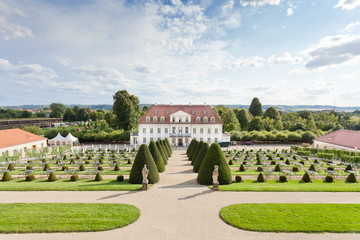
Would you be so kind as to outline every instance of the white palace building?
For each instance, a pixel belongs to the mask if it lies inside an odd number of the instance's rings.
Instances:
[[[147,112],[141,118],[139,124],[139,133],[132,133],[130,140],[132,145],[139,144],[149,144],[151,140],[157,141],[158,140],[168,138],[171,144],[177,146],[187,146],[193,138],[197,139],[198,141],[202,140],[210,144],[216,142],[221,142],[223,141],[230,142],[230,134],[222,134],[222,129],[223,123],[220,118],[209,105],[203,104],[205,105],[160,105],[156,104],[151,106]]]

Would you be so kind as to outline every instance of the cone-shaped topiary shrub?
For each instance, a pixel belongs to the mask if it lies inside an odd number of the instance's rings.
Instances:
[[[90,161],[89,160],[85,160],[85,164],[90,164]]]
[[[103,171],[103,166],[99,166],[98,165],[97,170],[102,171]]]
[[[260,158],[258,161],[257,159],[256,165],[262,165]]]
[[[158,172],[164,172],[165,170],[165,165],[160,152],[156,145],[156,143],[152,140],[149,145],[149,150],[154,160],[158,170]]]
[[[239,168],[240,173],[241,172],[245,172],[246,170],[243,164],[241,164]]]
[[[43,168],[43,171],[46,171],[51,169],[49,165],[49,164],[46,163]]]
[[[285,162],[286,165],[290,165],[290,161],[287,159]]]
[[[57,180],[57,178],[54,172],[52,172],[49,174],[48,181],[49,182],[53,182]]]
[[[2,181],[8,181],[12,180],[12,177],[10,172],[4,172],[2,179]]]
[[[13,163],[11,163],[9,164],[7,169],[11,171],[15,170],[15,167]]]
[[[196,139],[192,139],[188,147],[186,153],[188,157],[189,155],[191,150],[193,146],[195,141],[196,141]]]
[[[61,162],[62,161],[58,160],[56,162],[57,166],[59,164],[61,164]]]
[[[31,174],[29,176],[28,174],[25,178],[25,181],[34,181],[35,179],[35,175]]]
[[[316,158],[314,161],[315,164],[318,164],[318,160]]]
[[[26,165],[26,170],[33,170],[33,166],[29,165],[27,167]]]
[[[157,140],[156,145],[162,157],[164,164],[167,165],[168,161],[167,162],[167,157],[164,151],[164,150],[159,142]]]
[[[88,160],[92,160],[92,156],[90,154],[88,157]]]
[[[257,167],[257,170],[255,171],[259,172],[263,172],[263,168],[261,167]]]
[[[95,177],[94,181],[102,181],[103,179],[100,173],[97,173]]]
[[[262,183],[266,181],[265,180],[263,173],[259,173],[258,177],[257,178],[257,182],[258,182]]]
[[[233,160],[231,158],[228,163],[228,165],[233,165]]]
[[[307,173],[305,173],[302,178],[302,182],[307,183],[311,183],[310,175]]]
[[[346,171],[352,171],[353,169],[351,164],[347,165],[347,166],[345,170]]]
[[[243,178],[239,175],[238,174],[235,178],[235,181],[239,183],[242,182],[243,182],[242,179]]]
[[[274,169],[275,172],[281,172],[281,169],[279,164],[277,164]]]
[[[305,162],[304,161],[300,161],[300,164],[305,165]]]
[[[132,164],[132,163],[131,159],[128,159],[127,164]]]
[[[68,170],[68,166],[64,166],[66,165],[62,166],[62,171],[67,171]]]
[[[196,148],[192,158],[191,160],[191,164],[194,165],[194,163],[204,143],[204,141],[200,141],[197,146],[197,148]]]
[[[122,175],[118,175],[117,177],[117,181],[120,182],[124,181],[124,176]]]
[[[166,143],[165,140],[160,140],[161,143],[163,147],[167,153],[168,157],[171,157],[171,152]]]
[[[209,148],[209,147],[208,143],[204,142],[201,148],[199,153],[196,158],[194,162],[193,169],[194,172],[198,173],[203,160]]]
[[[82,163],[79,167],[79,171],[85,171],[86,170],[84,165]]]
[[[164,145],[163,141],[161,140],[158,141],[163,150],[165,154],[167,159],[170,157],[170,156],[167,150]]]
[[[104,164],[104,160],[102,159],[100,159],[99,162],[100,164]]]
[[[77,181],[79,180],[79,176],[76,174],[72,175],[71,174],[70,181],[74,181],[72,182]]]
[[[114,171],[120,171],[120,168],[118,164],[116,164],[114,168]]]
[[[193,146],[189,155],[189,160],[192,161],[192,159],[194,156],[199,143],[200,142],[196,141],[194,142],[194,146]]]
[[[142,171],[145,164],[146,164],[147,168],[149,171],[148,176],[148,180],[150,184],[151,184],[155,183],[159,181],[159,174],[154,160],[153,159],[151,154],[146,144],[142,144],[139,149],[138,151],[131,170],[129,178],[129,182],[135,184],[141,184],[143,180],[142,177]]]
[[[65,154],[63,157],[63,160],[66,160],[67,158],[67,156]]]
[[[221,149],[218,143],[213,143],[210,147],[205,156],[200,167],[199,172],[197,178],[198,183],[204,185],[209,185],[213,184],[213,182],[212,175],[214,170],[214,166],[217,165],[219,166],[219,174],[218,178],[219,184],[231,184],[232,182],[232,178],[231,171],[226,161],[224,154]]]
[[[316,171],[315,166],[312,164],[309,169],[309,171]]]
[[[325,177],[325,182],[328,183],[333,183],[334,182],[334,178],[333,177],[328,175],[328,176]]]
[[[357,183],[356,177],[354,173],[350,173],[347,178],[346,181],[346,182],[351,183]]]
[[[165,142],[170,151],[170,154],[172,154],[172,148],[169,141],[168,138],[165,138]],[[171,155],[170,156],[171,156]]]
[[[288,182],[287,179],[288,178],[284,175],[282,175],[279,177],[279,181],[283,183],[286,182]]]
[[[299,172],[299,171],[298,167],[293,167],[292,170],[294,172]]]
[[[48,161],[45,159],[46,158],[42,159],[42,163],[46,163]]]

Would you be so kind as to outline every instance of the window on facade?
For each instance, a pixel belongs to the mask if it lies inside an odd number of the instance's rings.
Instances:
[[[168,132],[168,128],[165,128],[165,134],[169,133]]]
[[[203,134],[203,128],[200,128],[200,134]]]
[[[157,121],[157,117],[153,117],[153,122],[156,123]]]
[[[175,134],[176,132],[176,127],[173,127],[172,129],[172,133]]]
[[[215,118],[213,117],[211,117],[211,122],[214,123],[215,123]]]
[[[150,128],[150,133],[153,133],[153,128]]]
[[[146,132],[146,128],[143,128],[143,132],[145,135]]]
[[[161,132],[161,128],[158,128],[157,131],[160,135]]]
[[[173,122],[175,122],[175,118],[173,116],[172,121]]]
[[[208,134],[211,134],[211,128],[208,128]]]
[[[189,120],[187,116],[185,119],[185,122],[189,122]]]
[[[214,141],[215,142],[217,143],[218,142],[218,138],[215,138]]]
[[[182,122],[182,120],[183,119],[179,118],[179,122]]]
[[[215,128],[215,134],[218,134],[218,128]]]
[[[150,122],[150,117],[146,117],[146,122]]]
[[[146,144],[146,138],[143,138],[143,143]]]
[[[153,141],[153,139],[154,138],[150,137],[150,141]]]
[[[211,142],[211,138],[208,138],[207,141],[209,144]]]
[[[197,123],[201,122],[200,121],[200,117],[197,117],[196,120]]]
[[[185,134],[188,134],[189,132],[189,128],[187,127],[185,127]]]
[[[165,121],[165,117],[161,117],[160,120],[163,124]]]
[[[205,116],[203,120],[206,124],[208,122],[208,118],[206,117]]]
[[[193,128],[193,134],[196,134],[196,128]]]

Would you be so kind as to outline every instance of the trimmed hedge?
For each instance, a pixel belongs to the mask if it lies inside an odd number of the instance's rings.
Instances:
[[[117,177],[117,181],[120,182],[124,181],[124,176],[122,175],[118,175]]]
[[[197,173],[198,173],[201,166],[203,160],[209,148],[209,146],[207,142],[204,142],[204,143],[201,148],[199,153],[196,158],[193,165],[193,171]]]
[[[279,177],[279,181],[283,183],[286,182],[288,182],[287,179],[288,178],[284,175],[282,175]]]
[[[243,164],[241,164],[239,168],[240,173],[241,172],[245,172],[246,170]]]
[[[86,169],[84,165],[82,163],[79,167],[79,171],[85,171]]]
[[[114,171],[120,171],[120,168],[118,164],[116,164],[114,168]]]
[[[145,164],[146,164],[148,171],[149,169],[148,178],[150,185],[159,181],[159,173],[157,169],[157,167],[151,154],[146,144],[142,144],[139,149],[135,158],[133,166],[132,166],[129,178],[129,182],[135,184],[142,184],[143,179],[142,178],[142,171]]]
[[[194,156],[198,146],[199,142],[197,140],[194,142],[194,146],[192,148],[190,154],[189,152],[189,157],[188,157],[191,162],[192,160],[192,159]]]
[[[165,154],[164,150],[158,140],[156,143],[156,145],[162,157],[164,163],[166,166],[168,162],[167,159],[168,159],[166,154]]]
[[[231,184],[232,182],[232,178],[231,171],[226,161],[224,154],[221,149],[218,143],[213,143],[210,147],[205,156],[200,167],[199,172],[197,178],[198,183],[204,185],[209,185],[213,184],[213,182],[212,175],[214,170],[214,166],[217,165],[219,166],[219,174],[218,178],[219,184]]]
[[[58,180],[54,172],[52,172],[49,174],[48,181],[49,182],[53,182]]]
[[[79,180],[79,176],[75,174],[73,175],[71,175],[70,180],[70,181],[74,182]]]
[[[328,183],[333,183],[334,182],[334,178],[333,177],[328,175],[328,176],[325,177],[325,182]]]
[[[15,167],[13,163],[11,163],[9,164],[7,169],[11,171],[15,170]]]
[[[2,181],[8,181],[12,180],[12,177],[10,172],[4,172],[2,179]]]
[[[239,175],[238,174],[235,178],[235,181],[239,183],[243,182],[242,179],[243,178]]]
[[[149,150],[154,160],[158,170],[158,172],[164,172],[165,170],[165,164],[163,160],[160,152],[156,145],[156,143],[152,140],[149,145]]]
[[[46,171],[51,169],[49,165],[49,164],[46,163],[43,168],[43,171]]]
[[[196,140],[197,139],[192,139],[187,149],[186,154],[189,158],[189,156],[190,152],[193,147],[194,143]]]
[[[102,181],[103,179],[100,173],[98,172],[95,177],[94,181]]]
[[[204,141],[200,141],[197,145],[197,146],[193,154],[191,161],[191,165],[194,165],[194,163],[204,143]]]
[[[265,179],[263,173],[259,173],[258,177],[257,178],[257,182],[261,183],[265,182]]]
[[[35,175],[31,174],[29,176],[28,174],[25,178],[25,181],[29,182],[30,181],[34,181],[35,179]]]
[[[354,173],[350,173],[347,178],[346,181],[346,182],[351,183],[357,183],[356,177]]]
[[[310,175],[307,173],[305,173],[302,178],[302,182],[307,183],[311,183],[312,182],[310,178]]]

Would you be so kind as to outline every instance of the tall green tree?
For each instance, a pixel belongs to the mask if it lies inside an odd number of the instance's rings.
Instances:
[[[50,106],[51,112],[50,117],[55,118],[61,118],[63,117],[65,113],[67,108],[66,107],[66,106],[60,103],[54,103],[50,104]]]
[[[221,120],[223,121],[224,125],[224,131],[228,132],[233,131],[239,131],[240,129],[240,125],[238,120],[234,112],[230,108],[226,107],[222,110]]]
[[[64,121],[68,121],[72,122],[76,120],[76,114],[72,108],[67,108],[67,109],[64,115],[63,119]]]
[[[260,101],[256,96],[252,101],[249,108],[249,111],[254,117],[259,116],[261,117],[263,114],[263,110],[262,105]]]
[[[276,120],[280,118],[280,116],[279,112],[275,107],[271,106],[268,108],[267,109],[264,114],[264,117],[269,117],[271,119],[276,119]]]
[[[251,118],[249,112],[245,109],[243,108],[236,111],[236,116],[239,122],[242,129],[247,129],[249,121],[251,120]]]
[[[104,120],[108,123],[109,126],[112,126],[113,124],[114,119],[115,117],[112,111],[107,111],[104,116]]]
[[[113,107],[113,112],[115,115],[114,122],[114,126],[119,129],[128,130],[130,130],[137,127],[137,125],[140,119],[141,107],[140,109],[139,99],[135,96],[134,95],[130,95],[126,90],[122,90],[117,92],[116,92],[114,96],[113,97],[114,102]]]
[[[90,113],[91,111],[90,109],[82,108],[76,113],[76,120],[79,121],[88,121],[90,117]]]
[[[264,130],[264,125],[263,121],[261,117],[255,117],[249,122],[248,129],[249,131],[253,131],[254,130],[259,131]]]

